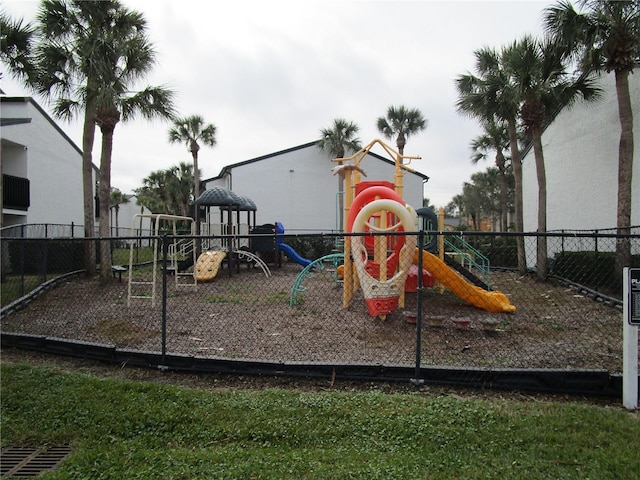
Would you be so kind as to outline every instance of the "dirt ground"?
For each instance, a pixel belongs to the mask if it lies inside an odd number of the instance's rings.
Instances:
[[[291,290],[301,270],[299,265],[287,263],[280,268],[273,268],[271,277],[267,279],[261,270],[244,268],[230,276],[223,270],[211,283],[200,283],[196,289],[168,283],[166,352],[210,357],[239,358],[289,362],[330,362],[393,365],[413,365],[415,361],[416,325],[407,322],[404,311],[417,312],[416,293],[406,293],[405,305],[383,320],[368,315],[361,293],[357,292],[348,308],[343,308],[342,291],[330,268],[316,271],[301,282],[296,305],[290,306]],[[506,294],[517,308],[516,313],[490,313],[466,304],[446,290],[442,292],[437,287],[426,289],[422,297],[421,366],[434,365],[503,368],[605,369],[614,374],[621,371],[621,311],[585,297],[572,288],[552,282],[539,283],[531,276],[521,276],[516,273],[492,273],[492,287]],[[162,337],[162,307],[159,299],[154,307],[149,298],[128,300],[127,279],[102,287],[96,279],[75,276],[40,297],[26,308],[3,319],[2,330],[108,344],[123,348],[160,352]],[[469,319],[469,327],[463,330],[454,323],[461,319]],[[442,317],[442,327],[429,326],[432,317]],[[493,322],[495,330],[487,330],[484,322]]]

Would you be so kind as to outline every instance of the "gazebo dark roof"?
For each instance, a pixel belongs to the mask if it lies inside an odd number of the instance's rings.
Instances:
[[[228,208],[231,207],[239,207],[241,204],[239,197],[229,190],[223,187],[216,186],[202,193],[196,200],[196,204],[206,206],[224,206]]]
[[[255,204],[249,197],[242,195],[238,196],[237,196],[241,203],[240,202],[239,210],[242,211],[257,211],[257,208]]]

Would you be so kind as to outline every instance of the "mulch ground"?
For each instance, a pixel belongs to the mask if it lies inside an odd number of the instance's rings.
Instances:
[[[343,293],[330,268],[316,271],[302,281],[297,304],[290,307],[291,289],[301,269],[297,264],[286,263],[267,279],[260,269],[241,269],[240,273],[223,271],[211,283],[200,283],[196,289],[169,282],[167,305],[167,352],[209,357],[238,358],[291,362],[327,362],[411,365],[415,362],[416,325],[408,323],[403,311],[417,311],[417,294],[407,293],[404,306],[382,320],[368,315],[361,293],[357,292],[348,308],[343,308]],[[614,374],[621,371],[621,344],[620,311],[587,298],[568,287],[551,282],[538,283],[534,277],[510,273],[492,273],[493,288],[507,294],[517,309],[515,313],[489,313],[466,304],[450,293],[436,288],[425,289],[422,299],[422,365],[503,368],[605,369]],[[3,319],[2,330],[108,344],[137,350],[160,351],[162,336],[162,308],[159,292],[155,307],[149,298],[128,300],[127,282],[114,280],[106,286],[91,278],[75,277],[39,297],[26,308]],[[442,327],[431,327],[428,320],[434,317],[443,318]],[[469,329],[459,329],[454,321],[469,319]],[[486,321],[495,323],[496,330],[485,330]]]

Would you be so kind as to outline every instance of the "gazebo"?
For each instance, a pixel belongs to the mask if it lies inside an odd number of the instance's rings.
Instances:
[[[213,236],[223,236],[220,246],[227,251],[229,262],[229,268],[231,272],[234,252],[239,252],[242,247],[249,247],[248,237],[236,238],[238,236],[247,236],[255,225],[257,208],[254,202],[247,196],[240,196],[225,187],[216,186],[202,193],[196,200],[196,204],[206,207],[208,223],[202,230]],[[219,223],[212,223],[210,207],[218,207],[220,215]],[[247,224],[241,224],[241,212],[247,212]]]
[[[238,233],[245,233],[240,231],[241,219],[241,212],[247,212],[246,223],[248,227],[246,233],[248,233],[255,227],[256,219],[256,214],[257,208],[254,202],[249,197],[241,195],[237,195],[231,191],[228,192],[235,198],[238,203],[237,207],[233,207],[225,205],[219,205],[221,217],[221,224],[223,221],[223,213],[225,210],[230,217],[233,210],[236,212],[235,224],[232,220],[232,225],[238,225]]]
[[[209,210],[210,207],[218,207],[220,214],[220,218],[219,225],[227,227],[216,233],[228,235],[248,234],[255,225],[257,208],[254,202],[249,197],[235,194],[234,192],[224,187],[216,186],[202,193],[196,200],[196,204],[207,207],[207,219],[211,225],[211,216]],[[240,227],[241,223],[241,212],[247,212],[246,232],[241,231]]]

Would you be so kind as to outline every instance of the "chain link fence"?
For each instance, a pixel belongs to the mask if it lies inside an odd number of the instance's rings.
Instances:
[[[37,238],[75,238],[84,236],[84,229],[83,225],[69,224],[21,224],[11,226],[3,227],[0,231],[2,238],[28,238],[32,239]]]
[[[12,336],[62,339],[84,345],[98,345],[155,355],[158,364],[171,365],[170,356],[225,362],[267,362],[285,371],[287,366],[318,365],[344,366],[415,369],[415,378],[426,368],[472,371],[549,370],[568,372],[601,371],[618,375],[622,369],[621,284],[615,273],[616,234],[562,233],[547,234],[548,278],[542,282],[534,272],[538,236],[490,233],[432,233],[416,233],[418,248],[403,251],[402,236],[354,235],[271,235],[267,233],[240,237],[120,237],[111,239],[113,268],[106,281],[83,275],[84,242],[83,238],[4,238],[2,244],[2,341]],[[629,235],[633,266],[640,266],[640,234]],[[528,269],[518,271],[518,239],[522,240]],[[396,252],[395,259],[375,261],[378,252]],[[193,252],[194,241],[200,243],[202,254],[197,259]],[[344,262],[345,241],[355,248]],[[406,273],[395,273],[407,261]]]

